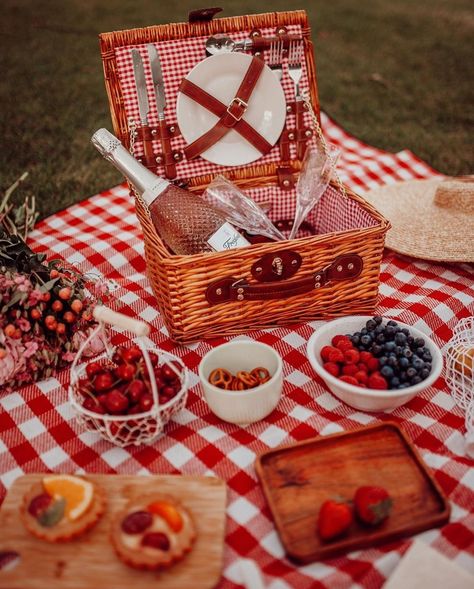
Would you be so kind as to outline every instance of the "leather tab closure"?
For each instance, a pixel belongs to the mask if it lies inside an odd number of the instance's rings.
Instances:
[[[197,9],[189,12],[188,19],[188,23],[210,22],[214,16],[223,10],[222,8],[216,7],[211,8]]]
[[[278,252],[266,254],[251,266],[251,275],[259,282],[269,282],[285,280],[293,276],[301,266],[302,260],[301,256],[297,252],[290,250],[283,250]]]
[[[277,169],[278,183],[281,189],[286,191],[290,191],[295,187],[296,181],[293,175],[293,169],[290,167],[279,167]]]
[[[363,266],[363,259],[357,254],[347,254],[337,257],[331,265],[302,278],[285,282],[281,278],[275,282],[270,281],[254,283],[250,283],[244,278],[237,279],[232,277],[217,280],[209,285],[205,294],[207,301],[212,305],[230,301],[236,301],[240,302],[258,300],[281,300],[319,289],[334,281],[354,279],[361,274]],[[273,272],[277,276],[281,265],[271,262],[272,271],[267,268],[267,272]],[[288,251],[289,255],[296,253]],[[273,257],[277,254],[268,254]],[[263,274],[263,270],[257,274]]]

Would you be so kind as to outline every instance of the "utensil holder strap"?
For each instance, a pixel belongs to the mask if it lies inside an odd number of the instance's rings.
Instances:
[[[360,275],[363,268],[363,259],[357,254],[347,254],[336,258],[332,264],[303,278],[296,280],[251,284],[244,278],[229,277],[215,281],[206,288],[206,298],[210,305],[214,305],[232,301],[244,302],[242,301],[284,299],[294,296],[300,295],[322,287],[332,282],[353,279]]]

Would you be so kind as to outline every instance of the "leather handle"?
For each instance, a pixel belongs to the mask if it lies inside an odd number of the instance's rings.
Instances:
[[[161,141],[164,162],[165,174],[167,178],[172,179],[176,178],[177,174],[176,167],[174,162],[168,127],[165,120],[163,119],[159,121]]]
[[[297,150],[297,159],[302,161],[304,157],[306,149],[307,137],[305,137],[304,112],[304,102],[300,100],[295,101],[296,128]]]
[[[280,282],[250,283],[244,278],[229,277],[215,281],[206,288],[206,298],[210,305],[214,305],[231,301],[273,300],[278,299],[284,299],[303,294],[323,287],[332,282],[356,278],[363,270],[363,259],[357,254],[347,254],[336,258],[332,264],[303,278]]]

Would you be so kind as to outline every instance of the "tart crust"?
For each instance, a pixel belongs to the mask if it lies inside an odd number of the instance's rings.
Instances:
[[[94,482],[94,493],[91,505],[84,514],[74,521],[70,521],[65,518],[56,525],[51,527],[42,526],[35,517],[28,512],[28,507],[32,499],[36,496],[45,493],[44,489],[41,483],[35,483],[25,495],[20,510],[20,515],[23,523],[29,532],[38,538],[52,543],[69,541],[83,534],[94,526],[105,511],[106,503],[105,497],[103,492]]]
[[[133,568],[153,570],[161,568],[167,568],[184,557],[191,549],[196,537],[196,530],[193,520],[189,511],[172,497],[163,495],[149,495],[130,502],[125,509],[115,514],[111,529],[111,542],[118,556],[124,563]],[[139,534],[126,534],[121,527],[122,522],[128,514],[138,511],[146,510],[148,505],[156,501],[165,501],[173,505],[180,514],[183,520],[183,528],[178,532],[173,531],[161,516],[153,514],[153,523],[151,527]],[[165,551],[141,545],[142,536],[150,532],[164,532],[170,541],[170,549]]]

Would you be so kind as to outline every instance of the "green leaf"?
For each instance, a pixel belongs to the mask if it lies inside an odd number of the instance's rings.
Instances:
[[[66,500],[61,498],[52,503],[46,510],[39,515],[38,520],[39,524],[45,527],[52,527],[58,523],[64,516],[65,512]]]
[[[59,280],[59,276],[58,278],[53,279],[45,283],[39,287],[39,290],[44,293],[50,291]]]
[[[28,295],[28,293],[22,292],[17,290],[13,295],[9,302],[5,305],[7,309],[11,307],[21,301],[24,301]]]

